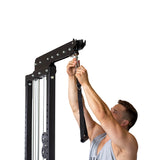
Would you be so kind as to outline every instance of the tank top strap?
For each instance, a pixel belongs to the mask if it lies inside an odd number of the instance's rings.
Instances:
[[[106,135],[106,133],[102,133],[104,134],[101,134],[94,138],[92,142],[94,141],[98,141],[96,140],[101,141]]]
[[[106,136],[106,133],[102,133],[104,134],[101,134],[94,138],[92,142],[91,143],[90,149],[91,147],[90,151],[92,151],[90,153],[90,157],[91,155],[94,156],[92,155],[96,156],[97,154],[97,148],[102,139]]]

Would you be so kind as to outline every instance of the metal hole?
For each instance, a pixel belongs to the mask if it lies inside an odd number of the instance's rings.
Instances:
[[[71,51],[71,48],[68,48],[68,51]]]
[[[54,76],[49,77],[52,79],[54,79]]]

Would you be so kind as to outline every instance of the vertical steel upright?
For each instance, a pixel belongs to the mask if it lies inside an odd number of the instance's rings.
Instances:
[[[48,99],[47,97],[48,107],[48,121],[47,125],[48,137],[49,141],[48,142],[48,156],[49,160],[55,159],[55,107],[52,106],[55,106],[55,78],[56,68],[54,64],[51,64],[49,68],[49,73],[47,79],[47,95]]]
[[[26,78],[25,83],[25,160],[31,160],[31,157],[32,153],[31,151],[32,147],[31,149],[32,139],[32,82],[31,80],[27,80],[27,76]]]
[[[35,69],[32,74],[26,75],[25,80],[25,160],[55,160],[55,81],[56,69],[55,62],[59,61],[70,56],[77,54],[79,50],[85,46],[86,42],[82,40],[77,40],[73,39],[72,41],[35,59]],[[43,106],[43,127],[41,125],[42,107]],[[43,98],[40,97],[41,95],[39,92],[43,89]],[[43,79],[43,87],[40,85]],[[42,98],[43,100],[43,105],[41,104]],[[42,127],[43,131],[41,131]]]

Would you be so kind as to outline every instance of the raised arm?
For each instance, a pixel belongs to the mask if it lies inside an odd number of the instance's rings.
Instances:
[[[109,136],[114,144],[115,144],[122,149],[129,151],[134,151],[134,149],[136,153],[136,148],[137,146],[136,141],[132,135],[125,129],[121,127],[119,123],[114,119],[110,110],[106,104],[104,102],[98,95],[92,87],[90,83],[89,83],[87,70],[82,66],[81,66],[77,69],[76,76],[81,84],[85,93],[88,103],[90,107],[94,114],[101,124],[102,127]]]
[[[73,59],[73,60],[69,62],[67,66],[68,80],[68,94],[69,102],[75,118],[78,123],[79,126],[80,124],[79,120],[80,118],[79,113],[78,98],[77,87],[77,83],[75,75],[76,69],[75,71],[76,62],[77,64],[76,59]],[[83,105],[84,115],[86,122],[86,124],[88,132],[89,139],[92,140],[94,136],[93,134],[94,128],[99,128],[99,131],[102,132],[103,132],[102,128],[94,121],[93,120],[90,115],[85,106],[84,99],[83,100]],[[82,97],[83,99],[83,96]]]

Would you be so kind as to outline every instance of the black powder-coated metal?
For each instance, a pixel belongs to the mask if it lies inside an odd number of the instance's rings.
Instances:
[[[80,50],[86,45],[86,41],[81,40],[77,40],[73,39],[72,41],[61,46],[41,56],[37,58],[36,57],[35,64],[35,69],[33,73],[27,76],[28,81],[29,80],[32,80],[38,78],[38,79],[48,74],[49,66],[52,63],[54,63],[61,60],[73,55]]]
[[[31,151],[32,137],[31,139],[32,131],[32,81],[27,81],[27,80],[26,78],[25,85],[25,160],[31,160]]]
[[[55,160],[55,82],[56,66],[53,64],[58,61],[78,53],[79,50],[83,49],[83,48],[86,44],[86,42],[82,40],[78,40],[72,39],[74,40],[60,47],[41,56],[35,59],[35,69],[33,73],[29,75],[26,75],[25,84],[26,82],[25,95],[26,95],[25,100],[25,160],[32,160],[32,84],[33,80],[40,79],[44,77],[45,75],[47,78],[47,125],[46,132],[41,135],[42,137],[42,141],[43,145],[42,150],[42,157],[46,159],[47,160]],[[81,139],[82,143],[86,140],[88,136],[84,130],[83,131],[82,135],[84,139]],[[84,114],[83,116],[83,122],[84,120]],[[83,115],[83,111],[81,111],[82,113]],[[85,128],[86,130],[86,125]]]
[[[48,151],[49,155],[48,156],[48,160],[55,160],[55,80],[56,68],[54,64],[51,64],[51,65],[49,69],[49,73],[47,77],[47,101],[48,107],[47,105],[48,114],[47,112],[48,122],[47,128],[48,138]]]

